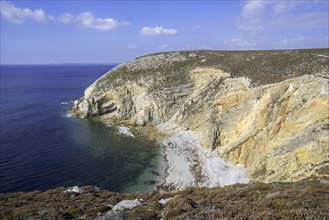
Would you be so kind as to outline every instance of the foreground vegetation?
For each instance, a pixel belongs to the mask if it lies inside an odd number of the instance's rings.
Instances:
[[[62,187],[46,191],[22,192],[0,194],[0,219],[7,219],[130,219],[329,219],[329,179],[322,176],[321,180],[310,179],[292,183],[253,183],[246,185],[239,184],[220,188],[190,188],[177,192],[161,192],[122,194],[99,189],[92,186],[82,187],[82,193],[66,192],[67,188]],[[131,209],[124,209],[107,215],[114,205],[123,200],[133,200],[141,198],[142,204]],[[172,198],[163,205],[159,201],[168,198]]]

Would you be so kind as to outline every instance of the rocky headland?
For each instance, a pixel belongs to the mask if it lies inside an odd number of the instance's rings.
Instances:
[[[63,187],[46,191],[23,192],[0,194],[0,219],[7,219],[329,219],[329,49],[309,49],[305,50],[259,51],[186,51],[159,53],[140,57],[116,67],[97,80],[85,90],[83,97],[75,101],[70,114],[76,117],[95,117],[101,122],[118,127],[118,134],[132,136],[138,133],[143,133],[161,143],[162,158],[158,172],[160,177],[153,192],[145,193],[120,194],[99,189],[93,186],[67,188]]]
[[[98,116],[102,120],[130,126],[140,126],[151,125],[169,136],[162,139],[165,173],[164,185],[173,189],[181,189],[188,186],[220,186],[236,183],[245,183],[250,180],[263,182],[284,181],[297,181],[328,169],[329,161],[329,89],[328,85],[329,57],[329,49],[310,49],[306,50],[262,51],[187,51],[152,54],[138,58],[118,66],[107,73],[86,89],[83,97],[75,102],[71,112],[76,117],[89,117]]]

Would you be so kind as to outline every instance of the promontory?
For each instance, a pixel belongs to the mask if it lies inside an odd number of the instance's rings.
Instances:
[[[131,126],[153,125],[160,131],[176,137],[163,145],[181,149],[178,155],[196,153],[192,156],[186,156],[185,160],[197,161],[181,165],[190,167],[180,169],[193,177],[195,181],[189,182],[182,181],[175,188],[184,188],[184,186],[208,186],[227,185],[225,181],[216,182],[216,174],[218,167],[212,167],[216,162],[213,155],[221,158],[225,164],[233,169],[227,173],[234,176],[231,183],[253,180],[264,182],[283,181],[297,181],[313,175],[328,175],[329,155],[329,96],[328,91],[329,49],[306,49],[304,50],[258,51],[188,51],[168,52],[148,55],[137,58],[116,67],[97,80],[85,90],[83,97],[76,101],[71,111],[73,115],[80,117],[101,116],[101,119]],[[207,150],[212,155],[202,160],[198,159],[199,153],[194,152],[199,148]],[[174,181],[167,179],[167,185],[175,185]],[[182,142],[177,141],[181,136]]]

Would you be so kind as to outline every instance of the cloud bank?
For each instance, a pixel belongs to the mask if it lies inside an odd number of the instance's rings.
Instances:
[[[6,20],[13,23],[17,24],[21,24],[25,22],[26,20],[31,19],[38,22],[44,22],[48,20],[54,20],[54,17],[50,15],[46,15],[46,14],[42,9],[38,9],[32,10],[28,8],[19,8],[10,2],[5,1],[1,1],[0,4],[0,8],[1,16]]]
[[[0,7],[1,17],[10,22],[16,24],[20,24],[24,23],[28,19],[38,22],[54,21],[58,21],[64,24],[68,24],[73,23],[84,28],[93,29],[101,31],[105,31],[112,30],[125,26],[129,26],[130,24],[129,22],[125,21],[120,22],[112,18],[98,18],[94,16],[91,12],[84,12],[77,15],[74,15],[70,13],[66,13],[62,14],[55,19],[52,15],[47,15],[43,9],[35,9],[35,10],[28,8],[22,8],[16,7],[13,3],[6,1],[0,1]]]
[[[328,26],[328,12],[320,11],[308,11],[311,7],[317,4],[324,4],[320,1],[276,1],[254,0],[249,0],[244,3],[241,16],[238,21],[238,29],[242,31],[251,32],[255,32],[270,28],[285,29],[299,28],[301,25],[303,29],[312,29],[321,27]]]
[[[112,18],[95,18],[95,16],[90,12],[84,12],[77,15],[74,15],[70,13],[65,13],[58,17],[58,20],[64,24],[75,23],[82,27],[90,29],[96,29],[94,30],[104,31],[113,30],[123,26],[128,26],[131,24],[130,23],[126,21],[120,22]]]
[[[169,29],[165,28],[161,26],[151,27],[145,26],[140,30],[140,34],[143,36],[155,36],[164,35],[173,36],[177,34],[177,30],[171,28]]]
[[[323,43],[323,39],[316,36],[320,33],[324,31],[323,27],[328,27],[329,23],[328,12],[324,10],[320,10],[321,6],[325,9],[329,5],[324,1],[317,1],[313,0],[305,1],[280,1],[258,0],[245,0],[240,15],[237,19],[236,27],[238,32],[227,44],[229,48],[254,49],[258,49],[266,47],[278,48],[285,48],[312,47],[319,46],[311,42],[316,40]],[[298,33],[299,37],[291,36],[285,33],[294,33],[292,32]],[[275,38],[281,38],[281,41]]]

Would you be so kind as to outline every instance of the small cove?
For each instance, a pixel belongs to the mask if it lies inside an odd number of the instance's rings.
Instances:
[[[70,118],[66,116],[70,101],[81,97],[85,88],[113,67],[113,65],[19,65],[17,66],[1,66],[1,109],[0,184],[0,192],[7,192],[45,190],[61,186],[86,185],[94,185],[104,189],[120,192],[150,191],[157,178],[156,168],[159,148],[157,144],[138,134],[135,138],[117,135],[117,128],[108,126],[93,119],[84,119]]]

